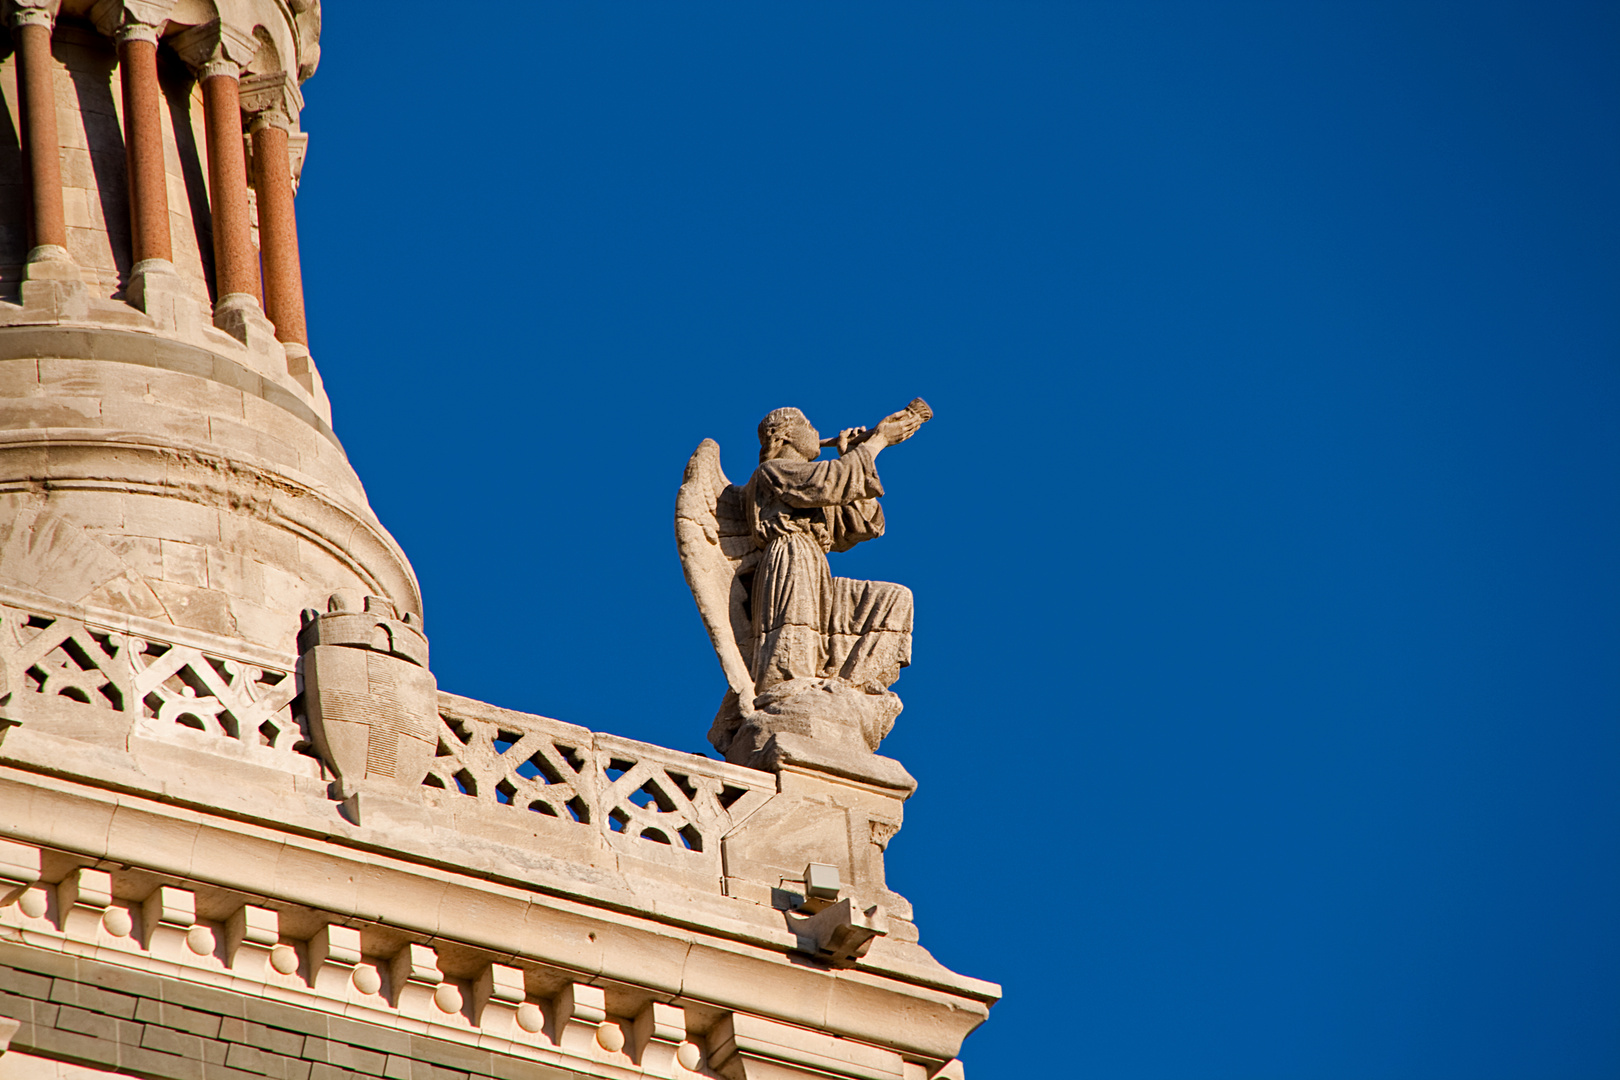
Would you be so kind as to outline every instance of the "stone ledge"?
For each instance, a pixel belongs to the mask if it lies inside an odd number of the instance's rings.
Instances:
[[[166,369],[217,382],[255,396],[286,411],[330,440],[342,452],[342,446],[331,426],[294,393],[237,362],[203,348],[150,333],[99,327],[47,325],[0,326],[0,360],[49,358],[91,360]]]
[[[858,969],[832,971],[794,956],[795,939],[755,905],[737,905],[761,920],[753,925],[699,910],[685,913],[704,929],[668,921],[677,911],[621,909],[343,847],[333,843],[171,807],[150,800],[0,768],[0,811],[15,838],[56,850],[52,864],[60,868],[89,859],[142,868],[143,874],[207,883],[258,903],[324,912],[329,920],[360,920],[433,941],[439,949],[541,965],[591,983],[637,988],[662,1000],[685,999],[707,1008],[769,1014],[792,1024],[941,1061],[954,1057],[963,1038],[984,1019],[1000,987],[950,972],[917,946],[893,943]],[[905,1015],[904,1031],[895,1031],[894,1016]]]

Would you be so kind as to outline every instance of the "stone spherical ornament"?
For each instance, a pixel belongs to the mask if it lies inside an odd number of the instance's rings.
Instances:
[[[378,993],[381,987],[381,976],[375,967],[370,965],[357,965],[351,977],[354,986],[361,994],[372,995]]]
[[[292,946],[284,944],[278,944],[271,950],[270,959],[271,967],[277,972],[284,975],[292,974],[298,967],[298,956],[296,951]]]
[[[601,1047],[607,1051],[616,1053],[624,1048],[626,1041],[624,1031],[620,1025],[612,1021],[605,1021],[598,1026],[596,1040]]]
[[[463,1002],[462,993],[453,983],[442,983],[434,990],[434,1002],[438,1010],[446,1014],[454,1014],[461,1009]]]
[[[120,938],[129,936],[133,928],[133,921],[128,910],[121,907],[110,907],[103,913],[102,924],[108,934]]]
[[[24,915],[30,918],[42,918],[48,909],[48,899],[44,890],[36,887],[24,892],[18,902],[18,907]]]
[[[212,931],[208,926],[194,926],[187,932],[186,939],[187,948],[197,956],[204,956],[213,952],[215,945],[215,939]]]
[[[525,1002],[517,1008],[516,1020],[519,1027],[526,1032],[533,1034],[541,1032],[544,1026],[544,1018],[541,1009],[535,1004],[531,1002]]]
[[[703,1060],[701,1051],[697,1044],[687,1040],[679,1046],[676,1056],[678,1063],[687,1070],[696,1071],[702,1064]]]

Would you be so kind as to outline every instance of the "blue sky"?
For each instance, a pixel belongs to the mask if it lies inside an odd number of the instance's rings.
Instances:
[[[882,459],[890,535],[835,559],[835,574],[905,582],[917,595],[915,662],[896,686],[907,706],[886,746],[921,782],[889,857],[890,884],[915,901],[924,944],[950,967],[1004,983],[1007,997],[963,1051],[970,1077],[1593,1079],[1620,1073],[1620,169],[1620,9],[1565,3],[541,3],[467,10],[396,0],[327,4],[321,71],[305,87],[311,151],[298,201],[312,339],[349,455],[422,579],[437,676],[446,690],[698,752],[724,684],[679,571],[670,519],[683,464],[700,438],[718,438],[734,481],[752,467],[754,424],[770,407],[798,404],[825,430],[871,422],[921,394],[938,418]]]

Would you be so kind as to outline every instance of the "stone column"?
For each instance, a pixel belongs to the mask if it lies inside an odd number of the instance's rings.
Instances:
[[[22,149],[26,159],[29,181],[31,245],[26,274],[27,279],[51,279],[82,283],[78,270],[68,254],[53,76],[51,29],[54,21],[52,11],[44,6],[18,6],[12,16],[12,31],[18,59],[17,76]]]
[[[239,305],[244,297],[257,309],[258,276],[251,239],[240,109],[239,66],[228,60],[215,60],[204,67],[201,76],[204,100],[216,285],[216,323],[221,308]]]
[[[266,313],[275,327],[276,338],[287,345],[303,346],[306,353],[308,345],[288,144],[289,119],[279,111],[267,110],[258,114],[251,123],[253,150],[253,179],[257,201]]]
[[[153,259],[173,264],[160,111],[161,92],[158,84],[156,28],[132,23],[121,28],[118,33],[124,117],[126,160],[130,191],[131,221],[134,261],[139,264]]]
[[[175,323],[174,301],[184,293],[173,262],[161,118],[161,96],[157,68],[157,27],[132,21],[117,29],[124,114],[126,160],[130,200],[130,220],[134,263],[126,291],[128,301],[167,327]]]

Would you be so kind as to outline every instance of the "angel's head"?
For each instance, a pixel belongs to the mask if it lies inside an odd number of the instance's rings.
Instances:
[[[820,435],[800,410],[793,407],[783,407],[771,411],[759,422],[760,462],[783,458],[811,461],[820,455]]]

